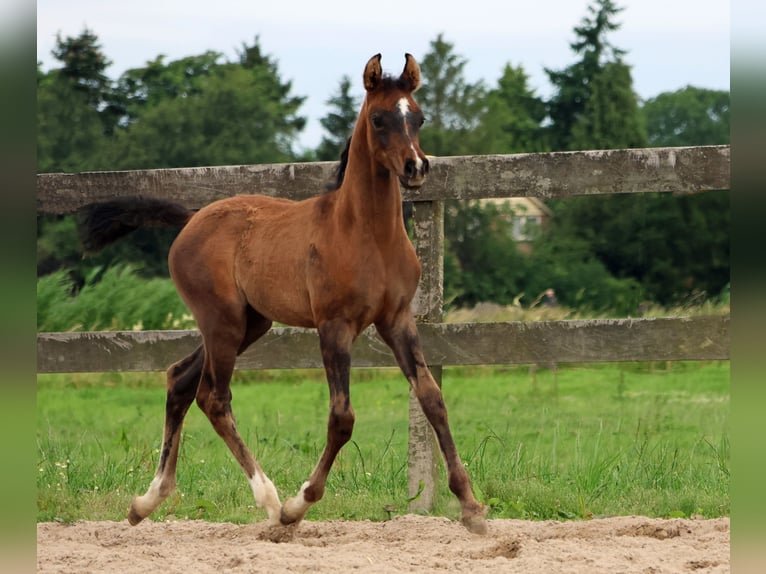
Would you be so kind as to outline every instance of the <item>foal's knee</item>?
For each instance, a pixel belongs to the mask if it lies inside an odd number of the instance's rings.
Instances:
[[[332,408],[328,425],[328,433],[331,439],[335,439],[340,447],[350,440],[352,434],[355,421],[355,416],[352,408],[350,407],[337,409]]]

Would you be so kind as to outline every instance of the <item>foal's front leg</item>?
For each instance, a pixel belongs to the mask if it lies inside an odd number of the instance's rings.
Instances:
[[[479,534],[485,534],[487,530],[483,507],[474,497],[469,476],[459,457],[448,423],[447,410],[443,400],[442,392],[428,368],[422,351],[415,321],[410,313],[401,313],[389,323],[376,324],[378,331],[384,340],[391,348],[401,369],[412,387],[422,409],[434,431],[447,467],[449,487],[459,500],[462,511],[462,522],[469,531]]]
[[[301,487],[297,495],[284,503],[281,512],[281,522],[286,525],[299,522],[311,506],[323,497],[328,474],[339,451],[351,438],[355,417],[351,406],[349,390],[350,362],[350,351],[355,335],[351,327],[343,320],[327,321],[319,327],[320,346],[330,393],[330,410],[327,431],[327,442],[322,455],[309,478]]]

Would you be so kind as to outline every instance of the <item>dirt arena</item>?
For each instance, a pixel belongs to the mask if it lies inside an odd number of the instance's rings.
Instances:
[[[623,517],[575,522],[532,522],[516,520],[490,520],[488,536],[471,535],[460,524],[444,518],[407,515],[384,522],[304,522],[295,529],[273,529],[262,523],[243,525],[198,521],[144,522],[134,528],[123,522],[40,523],[37,528],[37,571],[44,573],[141,573],[157,571],[168,573],[231,573],[330,572],[338,574],[355,570],[367,573],[412,572],[533,573],[730,573],[729,543],[730,523],[728,518],[705,520],[663,520],[640,517]]]

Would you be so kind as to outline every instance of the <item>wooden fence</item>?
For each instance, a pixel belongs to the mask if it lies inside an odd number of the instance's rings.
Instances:
[[[713,360],[729,358],[729,316],[713,317],[442,324],[443,284],[443,226],[444,200],[535,196],[544,199],[598,194],[668,192],[677,195],[729,189],[730,151],[728,146],[689,147],[432,158],[429,179],[420,190],[404,192],[404,199],[414,202],[414,243],[424,270],[414,303],[426,355],[436,379],[440,381],[442,365],[515,364],[673,360]],[[174,199],[196,209],[223,197],[252,192],[298,200],[317,194],[331,178],[336,162],[231,166],[67,174],[41,174],[37,176],[37,213],[64,214],[94,201],[137,194]],[[125,332],[39,333],[37,339],[37,371],[44,373],[162,370],[201,343],[197,330]],[[236,365],[240,369],[293,368],[322,368],[316,332],[298,328],[275,328],[244,353]],[[439,459],[431,432],[414,398],[410,397],[409,495],[426,485],[413,508],[431,507]],[[352,357],[353,366],[395,366],[392,354],[371,328],[356,341]]]

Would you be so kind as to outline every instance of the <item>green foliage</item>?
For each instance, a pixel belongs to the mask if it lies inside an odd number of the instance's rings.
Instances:
[[[188,97],[200,97],[203,92],[203,82],[210,77],[222,57],[220,53],[207,51],[197,56],[190,56],[166,63],[163,55],[158,56],[143,67],[126,71],[117,81],[119,91],[125,94],[128,102],[128,116],[134,120],[141,116],[142,110],[152,107],[165,100],[184,99]]]
[[[554,288],[560,304],[570,308],[592,313],[610,313],[616,316],[626,316],[635,315],[639,304],[643,298],[641,286],[636,280],[630,277],[617,278],[613,276],[585,242],[574,240],[568,236],[562,237],[560,241],[553,236],[541,236],[533,244],[533,250],[528,263],[530,269],[526,292],[533,295],[542,292],[548,288]]]
[[[486,110],[479,128],[482,138],[480,144],[481,150],[473,153],[528,153],[548,151],[547,135],[542,125],[546,117],[545,101],[534,95],[534,91],[528,87],[528,77],[522,66],[514,67],[507,63],[496,87],[488,92],[486,100]]]
[[[476,153],[476,143],[482,137],[477,131],[483,112],[486,89],[483,82],[468,83],[464,76],[464,68],[467,62],[464,58],[454,52],[454,45],[445,40],[440,33],[435,40],[431,42],[429,51],[425,54],[420,63],[423,84],[417,95],[419,103],[425,114],[426,122],[420,136],[420,144],[425,153],[436,156],[449,155],[463,155]]]
[[[107,140],[103,133],[102,124],[98,111],[89,104],[88,95],[75,89],[71,81],[54,71],[47,75],[38,78],[37,101],[37,164],[39,172],[68,172],[87,171],[101,166],[98,158]]]
[[[646,146],[646,136],[643,122],[638,109],[638,99],[632,87],[632,80],[629,67],[621,62],[608,62],[589,81],[590,92],[582,113],[575,118],[568,146],[569,150],[608,149],[620,149]]]
[[[511,233],[511,221],[512,213],[509,208],[490,203],[463,201],[450,201],[445,209],[445,229],[446,247],[444,279],[448,302],[458,307],[471,306],[483,301],[493,301],[502,304],[510,303],[524,288],[523,284],[524,272],[527,266],[525,258],[517,249]]]
[[[591,245],[586,240],[577,240],[574,232],[557,228],[550,233],[541,233],[531,244],[531,253],[527,254],[521,252],[512,237],[512,222],[513,212],[508,206],[492,203],[453,201],[445,208],[445,235],[446,241],[444,275],[445,300],[449,307],[471,307],[481,302],[491,301],[500,305],[515,304],[533,305],[537,295],[548,288],[554,288],[561,305],[587,312],[609,312],[618,316],[634,315],[643,296],[640,283],[631,277],[616,278],[592,251]]]
[[[340,81],[337,93],[325,102],[332,110],[319,121],[328,135],[323,137],[316,151],[316,157],[318,161],[330,161],[338,159],[348,139],[351,135],[361,106],[359,99],[351,94],[352,83],[350,76],[343,76]]]
[[[69,274],[64,269],[37,279],[37,330],[57,332],[71,331],[193,328],[194,323],[170,280],[157,278],[148,280],[138,277],[130,266],[116,266],[103,270],[95,268],[77,292]]]
[[[679,198],[664,194],[643,194],[632,196],[578,197],[552,203],[556,214],[555,223],[546,235],[539,239],[540,245],[549,244],[551,249],[567,249],[577,246],[580,252],[598,260],[610,275],[620,280],[629,279],[641,285],[640,298],[666,305],[680,302],[691,297],[714,297],[729,283],[729,192],[709,192],[704,194]]]
[[[111,64],[102,52],[96,35],[86,28],[78,37],[68,37],[63,39],[57,34],[56,43],[52,55],[63,64],[59,71],[60,75],[72,81],[75,89],[86,94],[88,104],[95,108],[101,103],[103,94],[109,83],[105,70]]]
[[[95,36],[86,30],[79,38],[60,41],[54,55],[62,61],[62,67],[38,76],[38,171],[84,171],[98,169],[141,169],[231,164],[284,162],[296,157],[291,147],[306,121],[297,113],[305,98],[291,95],[291,82],[281,82],[276,61],[262,53],[257,37],[253,46],[244,46],[237,62],[221,62],[221,55],[211,51],[167,63],[159,56],[144,67],[127,71],[113,84],[103,73],[109,63],[101,52]]]
[[[708,363],[571,365],[552,370],[524,366],[497,368],[444,368],[444,392],[456,445],[472,478],[476,495],[491,508],[489,518],[564,519],[636,514],[661,517],[696,514],[713,517],[729,515],[729,362]],[[164,375],[160,373],[106,373],[38,376],[37,393],[37,520],[122,520],[132,497],[145,491],[155,471],[162,436]],[[407,511],[407,458],[408,390],[400,371],[390,370],[353,370],[352,398],[357,417],[353,440],[341,451],[330,474],[324,498],[310,510],[307,519],[384,520]],[[320,456],[326,436],[327,388],[317,371],[237,372],[232,388],[239,431],[284,499],[298,490]],[[236,461],[197,408],[191,409],[184,425],[179,461],[177,489],[152,518],[195,518],[242,523],[265,519],[265,511],[256,509],[250,489]],[[459,511],[445,482],[440,480],[434,514],[459,519]]]
[[[649,145],[656,146],[713,145],[729,144],[730,139],[729,119],[730,115],[729,92],[703,89],[688,86],[674,92],[663,93],[646,101],[642,108],[649,136]]]
[[[75,220],[71,217],[42,216],[37,217],[37,276],[45,275],[61,268],[78,271],[82,255],[80,251]]]
[[[289,96],[291,85],[280,81],[275,61],[262,55],[257,41],[253,47],[245,47],[238,63],[219,63],[220,55],[211,52],[164,65],[161,57],[144,68],[127,72],[121,82],[129,92],[129,125],[115,135],[111,161],[116,168],[127,169],[284,162],[294,158],[292,147],[296,134],[304,127],[305,119],[295,115],[304,98]]]
[[[606,35],[620,28],[613,18],[621,11],[611,0],[595,0],[588,8],[590,16],[583,19],[582,24],[574,30],[577,39],[570,45],[573,51],[580,56],[579,60],[561,71],[546,70],[555,92],[548,104],[548,112],[552,123],[550,127],[551,144],[554,150],[607,149],[643,146],[646,138],[638,110],[637,97],[633,91],[630,69],[622,60],[624,52],[609,44]]]

